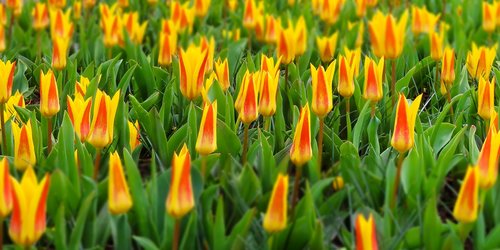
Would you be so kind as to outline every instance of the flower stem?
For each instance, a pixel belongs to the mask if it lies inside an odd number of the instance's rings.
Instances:
[[[3,231],[4,227],[3,223],[4,225],[4,218],[0,218],[0,250],[4,249],[3,248],[3,234],[4,232]]]
[[[206,172],[207,160],[207,156],[205,155],[201,155],[201,171],[203,180],[207,179],[206,178]]]
[[[371,102],[371,118],[374,118],[376,113],[376,102],[372,101]]]
[[[393,198],[391,202],[391,208],[394,208],[396,203],[397,198],[401,172],[403,160],[404,160],[404,155],[403,153],[399,153],[397,160],[397,164],[396,166],[397,170],[394,183],[394,189]]]
[[[396,59],[393,59],[392,62],[392,80],[391,85],[392,103],[393,108],[396,102],[396,92],[395,88],[396,82]]]
[[[52,149],[52,117],[48,117],[50,118],[47,118],[47,155],[50,154],[50,153]]]
[[[452,120],[453,118],[453,113],[454,115],[453,107],[451,101],[451,90],[450,86],[446,83],[444,83],[446,89],[447,95],[446,93],[447,97],[447,100],[450,105],[450,113]]]
[[[271,118],[271,116],[266,117],[263,119],[265,119],[264,124],[264,130],[268,132],[269,132],[270,128]]]
[[[285,67],[285,84],[286,94],[288,94],[288,73],[289,75],[288,71],[289,65],[288,63]]]
[[[296,169],[294,182],[294,186],[292,200],[292,214],[294,213],[294,209],[298,201],[299,197],[299,191],[300,181],[302,174],[302,166],[296,166]]]
[[[180,231],[180,220],[178,219],[175,220],[174,232],[172,244],[172,250],[178,250],[179,245]]]
[[[0,120],[2,145],[0,153],[6,154],[7,149],[6,148],[6,138],[5,123],[5,119],[4,115],[5,111],[5,103],[0,103]]]
[[[318,173],[321,174],[322,162],[323,145],[323,141],[324,123],[324,118],[322,117],[320,118],[319,119],[319,123],[318,142]]]
[[[41,41],[41,32],[39,31],[36,32],[37,46],[37,59],[41,60],[41,46],[42,48]]]
[[[252,48],[252,32],[253,31],[249,30],[248,39],[248,49],[251,54]]]
[[[349,96],[346,100],[346,117],[347,135],[347,139],[350,141],[352,138],[352,127],[350,115],[350,98]]]
[[[243,166],[247,161],[248,142],[249,125],[250,124],[245,123],[244,126],[244,133],[243,144],[242,161]]]
[[[94,164],[94,168],[93,179],[97,181],[99,172],[100,165],[101,159],[101,153],[100,149],[96,149],[98,150]]]

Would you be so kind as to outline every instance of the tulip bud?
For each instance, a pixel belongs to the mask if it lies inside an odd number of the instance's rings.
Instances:
[[[33,27],[36,31],[40,31],[46,28],[49,24],[49,14],[48,9],[45,3],[36,3],[35,6],[32,11],[33,23]]]
[[[292,146],[290,152],[290,158],[293,163],[297,166],[302,166],[309,161],[312,157],[311,137],[310,122],[310,115],[309,106],[307,103],[302,109],[300,113],[300,117],[295,129]]]
[[[430,43],[431,53],[431,58],[436,61],[440,61],[443,55],[443,44],[445,31],[442,31],[439,33],[432,31],[429,33],[430,39],[429,38]]]
[[[472,50],[468,52],[467,57],[467,68],[470,75],[478,81],[482,75],[485,79],[489,79],[489,77],[493,63],[495,59],[497,48],[496,44],[491,47],[486,47],[482,46],[478,48],[474,42],[472,45]]]
[[[308,44],[307,39],[307,28],[305,20],[306,19],[302,16],[301,15],[297,22],[294,29],[295,37],[295,46],[294,50],[295,52],[295,56],[297,57],[305,53]]]
[[[368,219],[362,214],[357,215],[356,220],[355,226],[356,244],[356,250],[378,250],[378,244],[376,231],[375,222],[372,214],[370,212]]]
[[[434,14],[428,11],[426,7],[425,6],[421,8],[420,8],[416,6],[412,6],[412,32],[413,32],[415,36],[417,36],[422,33],[428,33],[434,30],[437,23],[440,17],[440,14]]]
[[[16,62],[12,63],[9,61],[5,62],[0,60],[0,103],[6,103],[11,96],[12,92],[13,81],[15,69],[16,67]]]
[[[178,1],[174,1],[172,4],[171,9],[171,15],[170,15],[172,20],[175,24],[177,28],[179,33],[187,32],[190,33],[192,29],[192,27],[194,20],[194,9],[189,7],[190,2],[187,2],[181,5]]]
[[[479,116],[485,120],[489,120],[491,118],[491,114],[494,110],[494,99],[495,81],[495,77],[490,83],[490,81],[481,77],[479,81],[477,95],[478,93],[478,112]]]
[[[48,70],[46,74],[42,71],[40,73],[40,111],[42,115],[47,118],[52,117],[58,113],[60,109],[58,89],[55,76],[51,70]]]
[[[201,17],[202,17],[206,16],[211,4],[211,0],[195,0],[194,7],[196,16]]]
[[[258,74],[249,73],[248,70],[245,74],[239,91],[238,96],[235,102],[235,107],[239,114],[240,118],[244,123],[248,124],[254,121],[258,118],[258,90],[259,78]]]
[[[409,105],[404,94],[400,94],[399,99],[396,110],[396,116],[394,126],[394,130],[393,135],[391,139],[391,146],[395,149],[400,153],[404,153],[413,147],[414,143],[414,133],[415,121],[418,114],[418,111],[422,96],[421,94],[414,100],[410,106]]]
[[[312,88],[313,92],[312,99],[312,110],[318,117],[322,118],[326,116],[333,108],[332,83],[334,75],[335,69],[336,61],[332,61],[325,72],[323,66],[321,66],[317,69],[311,64],[311,68]]]
[[[274,115],[276,108],[276,101],[279,82],[279,73],[276,71],[273,76],[272,73],[263,71],[261,74],[260,92],[259,107],[259,113],[267,117]]]
[[[222,62],[220,58],[215,62],[215,70],[217,78],[217,79],[223,90],[223,91],[227,91],[228,90],[230,86],[229,71],[229,66],[227,58],[223,60]]]
[[[34,166],[36,163],[36,158],[34,148],[33,138],[32,133],[31,121],[28,121],[28,123],[24,124],[19,127],[16,123],[12,123],[12,130],[14,137],[14,163],[15,167],[19,170],[25,170],[26,168]]]
[[[454,50],[450,48],[445,48],[444,53],[444,55],[442,59],[441,78],[441,89],[440,87],[441,94],[445,95],[451,87],[455,79],[455,59]]]
[[[331,25],[335,24],[338,20],[344,4],[346,0],[319,0],[320,4],[319,12],[321,20],[325,22],[329,25]]]
[[[408,17],[406,10],[400,18],[398,23],[396,24],[395,18],[391,14],[385,15],[381,12],[377,11],[373,17],[369,22],[369,33],[373,51],[377,57],[384,57],[392,59],[399,57],[403,50],[405,38],[406,25]],[[385,27],[385,29],[380,29],[380,27]]]
[[[141,143],[140,140],[140,132],[139,134],[140,129],[138,121],[135,121],[135,123],[128,121],[129,135],[129,145],[132,153]]]
[[[174,23],[170,20],[166,21],[162,21],[162,25],[163,27],[160,33],[160,39],[158,61],[159,65],[163,66],[167,66],[171,64],[173,55],[175,55],[177,47],[177,41],[178,37],[176,28]]]
[[[68,95],[67,100],[67,111],[75,131],[77,135],[81,142],[85,142],[88,137],[90,129],[90,116],[92,101],[90,98],[84,100],[82,96],[77,95],[73,100]]]
[[[267,211],[264,218],[263,225],[264,228],[267,232],[272,233],[281,231],[286,228],[287,220],[288,198],[287,200],[288,188],[288,176],[286,175],[279,174],[273,188],[270,200],[269,201]]]
[[[466,174],[461,186],[453,211],[453,215],[457,221],[464,223],[471,223],[477,220],[478,206],[479,178],[478,168],[473,166],[468,166]]]
[[[12,209],[13,198],[12,195],[13,189],[11,181],[11,177],[9,171],[9,165],[7,159],[3,158],[0,162],[0,218],[4,219],[9,215]]]
[[[170,188],[166,202],[166,210],[169,215],[177,219],[181,218],[193,209],[195,205],[191,177],[191,160],[189,152],[185,143],[179,155],[175,151],[172,161],[171,175]]]
[[[375,103],[382,99],[383,95],[383,90],[382,85],[384,66],[384,58],[380,59],[378,64],[367,56],[365,59],[365,64],[364,69],[365,73],[364,82],[365,80],[364,87],[364,92],[363,97],[368,100],[370,100]]]
[[[274,44],[277,42],[277,38],[279,33],[279,31],[282,27],[281,26],[281,21],[273,16],[271,15],[267,15],[265,19],[265,25],[266,23],[265,30],[265,42],[269,44]]]
[[[180,89],[183,96],[190,100],[194,99],[201,95],[201,88],[202,90],[206,69],[206,65],[208,62],[208,51],[194,45],[190,45],[187,50],[181,49],[179,56],[179,65],[180,85]]]
[[[338,91],[340,95],[346,98],[348,98],[352,96],[353,95],[355,86],[354,81],[355,68],[351,66],[345,57],[341,56],[339,58],[339,76]]]
[[[318,48],[318,49],[320,56],[322,62],[327,63],[331,61],[334,57],[335,52],[336,48],[338,34],[337,32],[329,36],[321,37],[317,36],[316,41]]]
[[[214,152],[217,148],[217,100],[212,103],[205,103],[204,106],[202,118],[197,139],[196,146],[196,150],[199,154],[204,155],[208,155]]]
[[[110,155],[109,165],[108,184],[108,206],[110,213],[115,215],[127,213],[133,205],[133,202],[130,194],[128,185],[123,172],[123,167],[121,161],[117,152],[115,152]]]
[[[94,100],[94,104],[93,117],[89,134],[87,141],[97,149],[101,149],[109,145],[113,140],[114,122],[117,108],[120,97],[120,90],[118,90],[112,98],[102,91],[98,89],[96,96]]]
[[[485,31],[489,33],[493,33],[495,30],[497,23],[496,18],[497,18],[496,14],[497,10],[497,4],[495,3],[488,3],[484,0],[482,3],[482,26]]]
[[[289,27],[285,29],[281,29],[279,33],[277,45],[277,56],[280,57],[283,64],[288,64],[292,62],[295,58],[296,53],[295,52],[296,41],[294,31],[292,27]]]
[[[492,124],[489,129],[487,136],[483,144],[479,155],[477,164],[479,177],[478,179],[480,188],[487,190],[491,188],[496,182],[498,174],[498,170],[500,142],[500,134],[498,134],[496,126]]]

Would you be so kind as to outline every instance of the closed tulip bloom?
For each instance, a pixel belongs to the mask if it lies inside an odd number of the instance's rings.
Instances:
[[[311,66],[312,89],[313,91],[312,100],[312,110],[318,117],[323,118],[332,110],[333,106],[332,85],[335,69],[336,61],[332,61],[326,70],[321,65],[317,70],[311,63],[310,68]]]
[[[380,59],[378,64],[367,56],[365,59],[364,70],[365,74],[364,81],[364,91],[363,96],[364,98],[373,102],[377,102],[382,99],[383,95],[383,90],[382,86],[384,66],[384,58]]]
[[[193,100],[201,95],[201,91],[205,77],[206,67],[208,60],[208,51],[194,45],[190,45],[187,50],[181,49],[179,55],[179,64],[180,86],[181,94],[189,100]]]
[[[53,8],[58,8],[60,9],[66,7],[66,0],[48,0],[49,6]]]
[[[445,95],[451,87],[455,79],[455,59],[454,50],[450,48],[445,48],[444,53],[444,55],[442,59],[441,78],[441,89],[440,87],[441,94]]]
[[[99,8],[99,9],[101,16],[101,26],[103,25],[102,20],[104,18],[108,18],[109,16],[114,14],[117,13],[118,5],[120,4],[120,0],[118,0],[118,2],[112,5],[111,6],[105,3],[100,3]]]
[[[81,0],[75,0],[73,4],[73,8],[74,18],[76,20],[80,20],[82,12],[82,4]]]
[[[131,12],[129,13],[124,13],[121,17],[121,22],[124,26],[127,33],[132,43],[138,45],[142,44],[143,37],[144,37],[148,22],[146,21],[140,23],[139,18],[139,13],[137,12]]]
[[[58,38],[64,38],[68,39],[72,37],[74,27],[72,22],[71,19],[71,9],[69,9],[65,12],[64,12],[60,9],[49,9],[50,22],[51,36],[52,40],[54,40]]]
[[[206,16],[211,4],[211,0],[195,0],[194,7],[196,16],[201,17],[202,17]]]
[[[491,47],[486,47],[482,46],[478,48],[475,43],[472,44],[472,50],[468,52],[467,57],[467,68],[470,75],[477,80],[482,76],[488,79],[490,74],[493,63],[495,59],[497,48],[496,44]]]
[[[485,140],[483,144],[479,155],[477,164],[478,168],[479,179],[479,187],[484,190],[487,190],[493,187],[496,182],[498,174],[498,170],[500,142],[500,135],[497,130],[495,125],[491,124],[489,129]]]
[[[261,75],[259,106],[259,113],[266,117],[272,116],[276,111],[276,101],[279,82],[279,73],[276,71],[274,74],[269,72],[263,71]]]
[[[96,3],[96,0],[83,0],[83,7],[86,9],[90,9],[94,7]]]
[[[233,30],[222,30],[222,38],[226,40],[230,40],[239,41],[240,39],[241,33],[240,29],[237,28]]]
[[[404,94],[400,93],[399,99],[396,110],[396,116],[394,126],[394,130],[393,135],[391,139],[391,144],[393,148],[397,150],[401,154],[406,152],[413,147],[414,143],[414,133],[415,121],[418,114],[418,111],[422,96],[420,95],[409,105]]]
[[[431,53],[431,58],[435,61],[440,61],[443,55],[443,49],[444,35],[445,33],[442,29],[440,33],[432,31],[429,34],[429,38]]]
[[[217,78],[217,79],[223,90],[223,91],[227,91],[228,90],[230,86],[229,71],[229,67],[227,58],[222,61],[220,58],[215,62],[215,70]]]
[[[0,218],[3,219],[7,217],[10,213],[12,209],[13,203],[13,193],[12,195],[13,190],[10,173],[9,172],[9,165],[7,159],[4,157],[0,162]]]
[[[366,0],[355,0],[356,10],[356,15],[361,18],[365,16],[366,15],[366,11],[367,7],[366,4]]]
[[[496,14],[497,10],[497,4],[495,3],[489,3],[483,0],[482,5],[482,26],[485,31],[489,33],[493,33],[495,31],[497,23],[496,18],[497,18]]]
[[[181,5],[178,1],[174,1],[172,4],[171,10],[171,14],[170,16],[173,22],[175,23],[179,33],[187,32],[190,33],[192,29],[192,27],[194,20],[194,9],[189,7],[190,2],[187,2]]]
[[[201,155],[208,155],[214,152],[217,148],[217,100],[212,103],[205,103],[204,106],[202,118],[198,134],[196,145],[196,151]]]
[[[316,41],[318,48],[319,54],[322,62],[327,63],[333,60],[336,48],[337,41],[338,37],[338,33],[336,32],[330,36],[326,36],[322,37],[318,36],[316,39]]]
[[[207,37],[202,37],[200,42],[200,46],[202,50],[206,50],[207,52],[207,60],[205,64],[205,74],[211,73],[213,69],[214,59],[215,44],[215,40],[214,37],[210,37],[210,39],[207,39]]]
[[[49,14],[48,9],[45,3],[36,3],[35,6],[32,11],[33,23],[33,27],[36,31],[40,31],[48,27],[49,23]]]
[[[67,61],[67,56],[71,37],[57,37],[57,38],[53,40],[52,67],[57,70],[62,70],[66,67]]]
[[[347,58],[342,56],[339,56],[339,76],[338,91],[340,95],[346,98],[348,98],[352,96],[354,92],[355,85],[354,84],[354,73],[355,68],[351,66],[347,60]]]
[[[191,157],[185,143],[180,153],[181,154],[174,153],[172,161],[170,187],[166,203],[166,210],[169,215],[177,219],[181,218],[192,210],[195,205],[191,176]]]
[[[309,161],[312,157],[311,137],[310,122],[310,115],[309,106],[307,103],[301,110],[300,117],[295,129],[293,140],[290,151],[290,158],[293,163],[297,166],[302,166]]]
[[[58,89],[56,79],[52,71],[48,70],[46,74],[42,71],[40,73],[40,111],[43,116],[48,118],[52,117],[59,112],[60,108],[59,99]]]
[[[80,76],[80,81],[76,81],[75,86],[75,96],[78,95],[82,96],[80,97],[85,97],[87,92],[87,89],[90,84],[90,80],[86,77],[82,76]]]
[[[429,12],[425,6],[421,8],[417,6],[412,6],[412,32],[413,32],[415,36],[417,36],[422,33],[428,33],[434,30],[438,21],[440,17],[440,14],[434,14],[431,12]]]
[[[228,10],[235,11],[238,5],[238,0],[226,0],[225,3],[226,1],[226,6],[230,9]]]
[[[162,66],[169,66],[172,62],[172,58],[175,54],[177,49],[177,44],[178,36],[176,28],[174,23],[170,20],[166,21],[163,21],[163,27],[161,31],[160,31],[158,63]]]
[[[258,7],[254,0],[245,0],[244,4],[243,19],[243,26],[248,30],[252,30],[256,25],[256,16],[260,14],[259,11]]]
[[[6,103],[11,96],[12,94],[12,90],[14,74],[16,66],[16,62],[11,63],[10,61],[5,62],[1,60],[0,61],[0,103]]]
[[[278,37],[279,31],[281,28],[281,23],[280,19],[276,18],[275,17],[271,15],[267,15],[265,19],[265,42],[269,44],[273,44],[277,43],[277,39]]]
[[[140,127],[138,121],[136,121],[133,123],[129,121],[128,120],[129,136],[129,144],[131,151],[134,151],[140,144],[140,132],[139,134]]]
[[[23,0],[6,0],[5,2],[7,7],[13,12],[14,16],[14,17],[18,17],[21,14],[23,6]]]
[[[6,47],[5,34],[5,29],[3,25],[0,25],[0,53],[4,51],[5,51]]]
[[[235,102],[235,107],[239,114],[240,119],[245,123],[248,124],[254,121],[258,118],[258,100],[259,76],[258,74],[250,73],[249,74],[248,69],[243,78],[243,81],[239,91],[238,96]]]
[[[98,89],[94,101],[93,117],[91,127],[87,141],[93,146],[98,149],[101,149],[109,145],[113,140],[114,124],[116,112],[118,104],[120,97],[120,90],[118,90],[112,98],[104,92]]]
[[[115,152],[110,155],[109,165],[108,182],[108,208],[111,214],[116,215],[127,213],[133,205],[133,201],[130,194],[128,185],[123,171],[123,167],[119,156],[117,152]]]
[[[256,16],[256,21],[255,19],[256,24],[253,30],[254,30],[255,36],[258,42],[265,42],[265,25],[264,15],[260,14]]]
[[[287,199],[288,191],[288,176],[280,173],[278,176],[273,188],[270,200],[269,201],[267,211],[264,218],[263,222],[263,226],[265,230],[269,233],[273,233],[281,231],[286,228],[287,222],[288,198]]]
[[[36,164],[36,158],[32,133],[31,120],[27,124],[23,124],[19,127],[16,123],[12,123],[12,129],[14,140],[14,164],[17,169],[21,171],[33,166]]]
[[[345,2],[345,0],[319,0],[320,2],[320,6],[319,11],[321,20],[322,20],[328,24],[331,25],[335,24],[338,20],[340,16],[341,11]]]
[[[368,218],[361,214],[357,215],[355,224],[356,246],[356,250],[378,250],[378,244],[376,230],[375,222],[372,214],[370,213]]]
[[[289,27],[285,29],[281,29],[279,33],[277,45],[277,56],[280,57],[283,64],[288,64],[292,62],[295,58],[296,53],[295,52],[296,46],[296,42],[295,35],[293,27]]]
[[[261,61],[260,68],[261,72],[268,72],[272,75],[273,75],[279,72],[280,62],[281,62],[281,58],[277,58],[279,59],[275,61],[273,57],[267,57],[265,54],[261,55]]]
[[[478,85],[478,112],[479,116],[485,120],[489,120],[491,118],[491,114],[494,110],[494,96],[495,82],[495,78],[493,78],[490,83],[490,81],[481,77],[481,78]]]
[[[395,18],[391,14],[385,15],[378,10],[368,24],[371,44],[374,53],[378,58],[383,56],[390,59],[395,59],[402,53],[404,45],[405,37],[406,25],[408,17],[408,13],[405,11],[396,24]]]
[[[102,25],[103,33],[103,39],[104,45],[106,48],[110,48],[114,46],[119,45],[123,42],[123,36],[121,20],[120,20],[119,16],[112,14],[111,14],[107,17],[101,16]]]
[[[47,173],[39,183],[34,171],[30,166],[24,173],[20,184],[16,179],[11,178],[13,189],[13,207],[9,230],[9,235],[13,242],[21,246],[30,247],[38,241],[45,231],[46,227],[46,206],[50,183],[50,175]]]
[[[305,53],[308,44],[307,39],[307,28],[304,16],[300,16],[295,26],[294,31],[296,39],[295,38],[296,43],[295,48],[295,56],[299,56]]]
[[[18,113],[17,112],[15,107],[18,107],[25,108],[25,103],[24,96],[18,91],[16,91],[16,93],[10,97],[5,106],[4,118],[4,122],[12,117],[14,117],[14,121],[15,120],[19,121],[20,118]]]
[[[456,220],[462,223],[471,223],[477,220],[478,206],[479,178],[479,172],[478,167],[473,166],[469,166],[463,181],[454,207],[453,214]]]
[[[355,78],[359,75],[361,58],[361,50],[362,49],[358,48],[352,50],[348,49],[350,48],[344,47],[344,54],[348,64],[353,70],[354,74],[354,78]]]
[[[67,110],[74,129],[77,135],[81,142],[85,142],[89,136],[90,128],[90,116],[91,112],[92,102],[91,98],[85,99],[80,95],[76,95],[74,99],[71,99],[71,97],[67,96]]]

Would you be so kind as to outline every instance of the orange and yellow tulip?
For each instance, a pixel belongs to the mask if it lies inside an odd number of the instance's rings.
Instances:
[[[73,33],[73,31],[74,27],[72,22],[71,21],[71,11],[69,8],[66,12],[62,12],[64,11],[60,9],[49,9],[50,22],[51,36],[52,40],[54,40],[58,38],[63,38],[70,39]]]
[[[87,89],[90,84],[90,80],[86,77],[82,76],[80,76],[80,81],[76,81],[75,86],[75,96],[78,95],[82,96],[80,97],[85,97],[87,92]]]
[[[98,89],[94,101],[93,117],[89,134],[87,141],[93,146],[98,149],[101,149],[109,145],[113,140],[114,124],[116,112],[118,104],[120,97],[120,90],[117,91],[112,98],[104,92]]]
[[[18,91],[16,91],[16,93],[10,97],[5,106],[4,118],[4,122],[12,117],[16,117],[14,119],[19,121],[19,116],[15,108],[16,107],[17,107],[25,108],[25,103],[24,96]]]
[[[443,55],[443,46],[445,30],[441,30],[438,34],[438,32],[431,31],[429,34],[429,38],[431,53],[431,58],[435,61],[440,61]]]
[[[281,60],[281,58],[277,58],[279,59],[275,62],[273,57],[267,57],[266,55],[262,55],[261,57],[261,61],[260,68],[261,72],[268,72],[272,75],[278,73]]]
[[[226,0],[225,3],[226,1],[226,6],[230,9],[228,10],[235,11],[238,5],[238,2],[240,1],[236,0]]]
[[[479,184],[479,188],[486,190],[490,189],[496,182],[498,174],[498,170],[500,142],[500,135],[497,130],[495,125],[491,124],[487,135],[483,144],[479,155],[477,164],[479,177],[478,176]]]
[[[367,5],[367,1],[365,0],[355,0],[356,13],[357,17],[361,18],[365,16],[366,14]]]
[[[31,121],[27,121],[29,122],[20,126],[19,127],[16,123],[12,123],[12,129],[14,140],[14,163],[15,167],[19,170],[25,170],[26,168],[33,167],[36,163],[36,157],[34,147],[34,143],[33,139]]]
[[[17,17],[21,14],[23,6],[23,0],[6,0],[5,2],[7,7],[11,10],[14,15],[14,17]]]
[[[180,153],[181,154],[174,153],[172,161],[171,176],[170,187],[166,203],[166,209],[168,214],[176,219],[180,219],[194,208],[195,204],[191,176],[191,157],[185,143]]]
[[[312,110],[318,117],[323,118],[332,110],[333,106],[332,86],[336,63],[336,61],[332,61],[326,70],[321,66],[317,69],[311,64],[312,92],[313,90],[312,101]]]
[[[293,27],[288,27],[288,28],[280,30],[277,43],[277,56],[281,58],[281,62],[284,64],[288,64],[292,62],[295,58],[296,52],[295,53],[296,47],[296,38],[295,40],[296,35],[295,35]]]
[[[287,222],[288,198],[287,200],[288,188],[288,176],[286,175],[279,174],[273,188],[270,200],[269,201],[267,211],[264,218],[263,223],[263,227],[267,232],[272,233],[281,231],[286,228]]]
[[[265,19],[265,42],[269,44],[273,44],[277,43],[278,33],[279,35],[279,30],[282,28],[280,19],[276,18],[275,17],[271,15],[267,15]]]
[[[243,27],[247,29],[248,30],[252,30],[256,25],[256,20],[258,15],[260,15],[260,11],[259,7],[255,2],[255,0],[245,0],[244,4],[243,21]]]
[[[308,44],[307,39],[308,34],[307,32],[307,28],[306,24],[305,19],[302,15],[300,17],[295,25],[294,29],[295,37],[295,46],[294,50],[295,52],[295,56],[297,57],[305,53]]]
[[[348,58],[347,58],[343,56],[339,56],[339,76],[338,91],[340,95],[346,98],[348,98],[352,96],[354,92],[355,84],[354,85],[355,69],[348,61]]]
[[[81,0],[75,0],[73,4],[72,10],[74,14],[74,20],[80,20],[82,13],[82,4]]]
[[[230,40],[239,41],[240,39],[241,34],[241,30],[238,28],[237,28],[233,30],[225,30],[227,29],[222,30],[222,38],[225,40]]]
[[[46,227],[46,206],[50,183],[50,174],[46,174],[40,182],[37,181],[36,175],[32,167],[30,167],[25,172],[20,183],[15,178],[10,178],[13,186],[13,205],[12,214],[10,222],[9,233],[10,237],[17,245],[29,247],[38,241],[45,231]]]
[[[131,12],[129,13],[124,13],[121,18],[121,22],[124,26],[129,38],[131,42],[137,45],[143,44],[142,43],[143,37],[144,37],[148,22],[149,21],[145,21],[141,23],[139,21],[139,13],[137,12]]]
[[[223,60],[222,62],[220,58],[215,62],[215,70],[217,78],[218,81],[221,86],[223,91],[227,91],[228,90],[230,86],[229,71],[229,66],[227,58]]]
[[[489,79],[490,74],[493,63],[495,59],[497,48],[496,44],[491,47],[487,47],[483,46],[479,47],[474,43],[472,45],[472,50],[468,52],[467,57],[467,68],[470,75],[477,80],[482,76]]]
[[[133,123],[129,121],[128,120],[129,136],[129,144],[131,151],[133,151],[141,144],[140,139],[140,135],[139,130],[140,132],[140,126],[138,122],[139,121],[136,121]]]
[[[495,82],[495,78],[494,78],[490,81],[481,77],[479,81],[477,95],[478,93],[478,112],[479,116],[485,120],[489,120],[491,118],[491,114],[494,110],[494,98]]]
[[[375,103],[381,100],[383,96],[383,90],[382,86],[384,66],[384,58],[380,59],[378,64],[367,56],[365,57],[364,70],[365,74],[364,81],[364,90],[363,97],[366,99],[371,101]]]
[[[349,32],[353,32],[353,30],[357,32],[355,43],[355,48],[360,49],[363,44],[364,39],[364,23],[362,22],[353,22],[355,23],[348,22],[348,30]]]
[[[406,98],[404,94],[400,93],[399,99],[396,110],[396,116],[394,126],[394,130],[393,135],[391,139],[391,144],[393,148],[397,150],[401,154],[406,152],[413,147],[414,143],[414,130],[416,117],[417,117],[422,95],[420,95],[409,105]]]
[[[16,62],[13,62],[13,63],[9,61],[5,62],[1,60],[0,61],[0,104],[2,104],[6,103],[11,96],[12,94],[12,90],[14,74],[16,66]]]
[[[187,32],[190,33],[192,29],[192,26],[194,22],[194,9],[189,7],[189,2],[185,2],[187,3],[181,5],[179,2],[175,1],[172,3],[171,10],[171,16],[170,16],[173,22],[175,23],[179,33]]]
[[[496,17],[497,19],[497,6],[498,4],[494,2],[493,3],[489,3],[483,0],[482,5],[482,27],[485,31],[489,33],[493,33],[494,32],[496,28],[497,22]]]
[[[257,15],[255,20],[256,24],[253,30],[254,30],[255,36],[258,42],[265,42],[265,25],[264,15]],[[251,38],[252,37],[248,38],[251,39]]]
[[[196,144],[196,151],[201,155],[208,155],[214,152],[217,148],[217,100],[212,103],[205,103],[204,106],[202,118],[197,139]]]
[[[355,224],[356,246],[356,250],[378,250],[378,244],[376,230],[375,222],[372,214],[370,213],[368,218],[361,214],[357,215]]]
[[[40,31],[48,27],[49,23],[49,14],[48,9],[45,3],[36,3],[35,6],[32,11],[33,23],[33,27],[36,31]]]
[[[181,49],[179,55],[179,65],[180,85],[181,94],[189,100],[192,100],[200,96],[203,85],[206,69],[206,65],[208,62],[208,51],[197,46],[190,45],[187,50]]]
[[[433,14],[432,12],[428,11],[426,7],[422,7],[412,6],[412,32],[413,32],[415,36],[417,36],[422,33],[428,33],[434,30],[438,21],[440,17],[440,14]]]
[[[441,78],[441,85],[440,90],[441,94],[445,95],[451,87],[455,79],[455,59],[454,50],[450,48],[446,47],[444,51],[444,55],[442,59]]]
[[[354,74],[354,78],[356,78],[359,74],[361,58],[361,50],[362,49],[358,48],[351,50],[346,47],[344,47],[344,54],[347,61],[350,66],[353,70]]]
[[[207,51],[207,56],[205,66],[205,74],[208,74],[212,72],[213,68],[214,61],[215,41],[214,37],[210,37],[210,39],[207,39],[207,37],[203,36],[200,41],[200,45],[201,49]]]
[[[87,140],[90,130],[90,116],[91,112],[92,102],[91,98],[86,99],[82,96],[77,94],[73,100],[68,95],[67,100],[67,111],[75,131],[77,135],[81,142],[83,142]]]
[[[0,53],[4,51],[5,51],[6,47],[5,33],[5,29],[3,25],[0,25]]]
[[[162,23],[162,29],[159,36],[159,50],[158,61],[159,65],[163,66],[167,66],[171,64],[173,55],[175,55],[177,47],[177,42],[178,36],[175,24],[170,20],[163,20]]]
[[[306,102],[306,105],[302,108],[300,113],[300,117],[295,129],[293,140],[290,151],[290,159],[296,166],[300,167],[307,163],[312,157],[311,135],[310,120],[310,115],[309,106]]]
[[[66,67],[67,61],[67,56],[71,37],[57,37],[57,38],[53,40],[52,67],[57,70],[62,70]]]
[[[9,164],[6,158],[3,158],[0,162],[0,214],[0,218],[3,219],[7,217],[10,213],[12,209],[13,203],[13,190],[10,173],[9,172]]]
[[[196,16],[200,17],[204,17],[207,13],[209,9],[211,4],[211,0],[195,0],[194,5],[195,12]]]
[[[341,11],[345,2],[345,0],[320,0],[319,14],[322,21],[326,22],[328,25],[332,25],[336,23],[338,20],[340,16]]]
[[[318,36],[316,39],[316,41],[318,48],[319,54],[322,62],[327,63],[333,60],[336,48],[337,41],[338,37],[338,33],[336,32],[330,36],[326,36],[322,37]]]
[[[110,16],[104,17],[106,16],[101,16],[102,27],[103,33],[103,39],[104,45],[106,48],[110,48],[117,45],[121,45],[123,42],[123,36],[121,20],[120,20],[119,16],[112,14],[108,15]]]
[[[374,54],[379,58],[384,56],[385,58],[394,59],[400,56],[403,50],[405,38],[406,25],[408,17],[408,13],[405,11],[402,15],[397,23],[395,19],[391,14],[385,15],[378,10],[368,24],[370,40]]]
[[[58,89],[56,80],[55,76],[50,68],[46,74],[42,71],[40,73],[40,112],[43,116],[48,118],[52,117],[59,112],[60,108]]]
[[[0,3],[0,26],[6,26],[7,24],[7,12],[5,6],[5,4],[4,3]]]
[[[66,5],[66,0],[48,0],[48,3],[51,8],[56,8],[60,9],[65,7]]]
[[[477,167],[473,166],[469,166],[463,181],[454,207],[453,214],[456,220],[462,223],[472,223],[477,219],[478,207],[479,178],[479,172]]]
[[[111,214],[116,215],[127,213],[133,205],[133,201],[130,194],[128,185],[123,171],[123,167],[119,156],[117,152],[113,152],[115,153],[111,153],[109,162],[108,185],[108,208]]]
[[[276,101],[279,82],[279,74],[276,70],[273,75],[273,73],[266,71],[262,71],[261,74],[259,105],[259,113],[266,117],[272,116],[276,111]]]
[[[240,119],[246,124],[248,124],[254,121],[258,118],[258,99],[259,75],[256,73],[249,73],[248,69],[243,78],[237,98],[235,102],[235,107],[239,114]]]
[[[95,6],[96,2],[96,0],[83,0],[83,7],[88,10],[89,9],[93,8]]]

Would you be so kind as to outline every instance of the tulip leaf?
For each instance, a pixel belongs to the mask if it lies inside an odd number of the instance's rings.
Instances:
[[[133,236],[133,238],[137,243],[139,245],[144,249],[147,250],[159,250],[159,248],[155,245],[156,244],[149,239],[144,237],[137,236]]]
[[[76,220],[75,225],[72,231],[69,244],[69,248],[72,249],[77,249],[82,244],[81,240],[83,235],[85,223],[89,211],[93,202],[96,197],[96,193],[93,191],[87,196],[80,207]]]
[[[219,120],[217,120],[217,152],[224,153],[229,153],[235,155],[239,153],[241,148],[241,144],[240,140],[236,135],[223,121]]]

